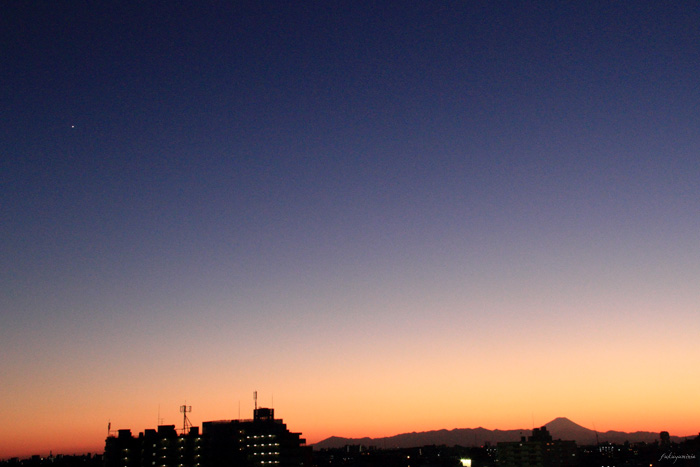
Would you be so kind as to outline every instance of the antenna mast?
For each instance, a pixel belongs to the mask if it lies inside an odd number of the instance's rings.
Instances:
[[[256,411],[257,409],[257,391],[254,391],[253,398],[254,396],[254,405]]]
[[[187,416],[187,413],[191,413],[192,409],[192,406],[183,405],[181,406],[180,407],[180,412],[183,413],[183,424],[182,433],[183,435],[187,433],[188,432],[188,428],[189,428],[193,427]]]

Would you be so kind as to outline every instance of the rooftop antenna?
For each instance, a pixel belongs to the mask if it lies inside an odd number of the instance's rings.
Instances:
[[[257,391],[254,391],[253,398],[254,396],[254,407],[256,411],[257,409]]]
[[[191,406],[184,405],[180,406],[180,412],[183,413],[183,424],[182,433],[183,435],[187,433],[187,429],[192,427],[192,425],[187,416],[187,413],[191,413],[192,409],[192,406]]]

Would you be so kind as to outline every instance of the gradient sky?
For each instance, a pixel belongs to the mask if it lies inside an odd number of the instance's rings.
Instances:
[[[332,436],[378,436],[445,428],[530,428],[562,415],[597,430],[666,430],[684,436],[700,432],[700,77],[700,4],[696,2],[357,2],[127,2],[6,2],[0,15],[0,213],[0,401],[0,458],[33,454],[102,452],[108,424],[138,432],[162,422],[180,425],[179,404],[192,405],[191,422],[252,416],[252,392],[311,443]]]

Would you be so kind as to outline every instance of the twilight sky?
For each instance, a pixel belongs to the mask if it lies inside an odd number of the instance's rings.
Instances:
[[[107,425],[141,431],[159,423],[180,424],[179,404],[193,405],[192,422],[252,416],[252,392],[311,443],[329,436],[384,436],[405,432],[457,427],[530,428],[562,415],[597,430],[667,430],[678,436],[700,432],[700,98],[700,5],[696,2],[357,2],[105,2],[8,2],[0,15],[0,355],[0,458],[38,453],[102,452]]]

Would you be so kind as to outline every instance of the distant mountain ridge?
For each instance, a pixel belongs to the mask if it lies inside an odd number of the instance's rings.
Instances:
[[[406,448],[430,445],[467,446],[482,446],[487,443],[494,445],[499,442],[518,441],[523,437],[531,436],[531,430],[524,429],[506,430],[491,430],[480,427],[473,428],[405,433],[389,437],[377,438],[345,438],[333,436],[313,445],[314,449],[336,448],[351,445],[375,446],[379,448]],[[553,439],[574,440],[580,445],[594,445],[599,442],[622,443],[626,441],[633,442],[645,442],[649,443],[659,440],[659,433],[639,431],[632,433],[616,431],[610,431],[599,433],[579,425],[564,417],[559,417],[545,424]],[[686,438],[671,435],[671,442],[680,442]]]

